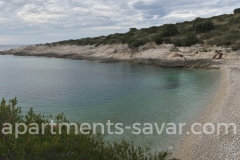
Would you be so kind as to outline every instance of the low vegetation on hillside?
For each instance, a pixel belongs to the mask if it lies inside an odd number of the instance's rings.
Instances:
[[[198,43],[210,45],[225,46],[231,47],[235,51],[240,49],[240,9],[235,9],[233,14],[226,14],[209,18],[201,18],[199,17],[192,21],[188,21],[180,23],[174,24],[167,24],[160,26],[153,26],[149,28],[135,29],[137,28],[130,28],[129,32],[125,33],[120,33],[112,34],[107,36],[103,36],[92,38],[86,38],[74,40],[69,40],[48,44],[46,45],[57,45],[55,44],[64,45],[94,45],[96,46],[110,44],[126,44],[130,47],[136,48],[149,42],[154,42],[159,45],[163,43],[169,44],[173,44],[177,46],[190,46]]]
[[[0,105],[0,124],[1,128],[0,137],[0,160],[35,160],[33,159],[40,160],[148,160],[169,160],[169,153],[165,152],[162,152],[155,155],[150,154],[147,150],[140,147],[133,146],[133,143],[123,141],[120,143],[116,143],[111,144],[103,141],[102,137],[101,135],[85,134],[75,134],[75,132],[71,130],[70,134],[67,134],[66,128],[61,128],[62,134],[58,134],[59,132],[58,124],[61,123],[68,122],[68,121],[63,114],[60,114],[55,117],[51,116],[46,118],[44,115],[34,113],[32,109],[24,116],[21,112],[21,107],[16,107],[17,103],[16,98],[7,102],[3,99]],[[29,134],[37,131],[35,129],[31,129],[31,132],[26,132],[28,133],[19,135],[17,139],[15,135],[16,131],[15,126],[16,128],[17,123],[23,123],[29,126],[31,126],[33,122],[39,125],[49,123],[49,119],[54,119],[54,123],[58,123],[54,129],[54,131],[58,133],[56,135],[51,134],[49,126],[44,129],[45,134],[33,134],[35,135]],[[12,134],[10,134],[9,126],[2,126],[6,123],[11,124],[13,129]],[[19,131],[23,132],[24,128],[19,127]],[[42,133],[41,126],[39,133]],[[7,131],[9,134],[6,134]]]

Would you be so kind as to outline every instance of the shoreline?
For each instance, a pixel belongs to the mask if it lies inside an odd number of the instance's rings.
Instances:
[[[218,135],[217,134],[207,135],[206,134],[194,135],[192,134],[184,136],[177,148],[174,150],[173,155],[178,158],[186,160],[205,159],[239,159],[239,144],[240,142],[238,137],[240,137],[239,129],[237,126],[237,134],[233,134],[230,129],[227,135],[221,131],[222,134]],[[240,118],[238,118],[239,112],[240,114],[238,98],[240,95],[238,92],[240,84],[240,72],[239,68],[233,67],[227,67],[220,69],[222,70],[221,83],[219,88],[210,106],[206,109],[204,113],[196,122],[202,124],[211,123],[215,124],[220,123],[234,123],[238,125],[240,121]]]
[[[107,62],[119,62],[124,61],[141,64],[146,64],[159,66],[166,67],[175,67],[198,68],[217,69],[223,67],[227,63],[231,61],[238,61],[240,58],[240,54],[237,52],[226,53],[229,52],[229,48],[223,47],[210,46],[206,46],[198,44],[193,46],[187,47],[177,47],[172,44],[167,44],[157,45],[154,43],[149,43],[145,45],[138,48],[131,48],[124,44],[105,45],[97,46],[89,46],[63,45],[49,46],[45,45],[25,46],[15,49],[8,50],[4,51],[0,51],[0,55],[32,56],[38,56],[49,57],[62,58],[75,59],[82,60],[82,59],[94,61]],[[223,55],[219,58],[217,54],[220,50]]]
[[[203,112],[199,115],[197,116],[193,122],[194,123],[199,123],[203,124],[206,123],[205,120],[207,118],[212,117],[213,113],[214,115],[214,110],[219,106],[215,103],[219,103],[219,100],[223,98],[224,98],[225,92],[226,87],[227,89],[228,83],[228,72],[226,67],[223,67],[219,69],[221,72],[221,78],[219,82],[219,86],[217,87],[215,92],[213,98],[207,106],[204,106],[205,108]],[[199,155],[196,157],[192,156],[193,152],[194,152],[193,148],[202,137],[199,137],[203,135],[185,134],[183,135],[181,135],[175,146],[170,150],[172,153],[173,154],[172,157],[178,158],[181,160],[190,160],[201,159],[203,158]],[[185,128],[184,132],[190,131],[191,129],[191,125],[188,125],[187,128]],[[200,151],[203,152],[204,148],[199,148],[203,150]],[[199,131],[198,129],[197,127],[197,131]]]

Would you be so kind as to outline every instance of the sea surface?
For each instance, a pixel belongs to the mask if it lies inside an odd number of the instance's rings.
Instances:
[[[192,69],[174,68],[162,68],[157,66],[133,64],[129,63],[102,63],[93,61],[64,59],[37,57],[20,57],[8,55],[2,55],[0,58],[0,97],[7,99],[17,97],[19,106],[21,106],[24,114],[32,107],[38,113],[42,113],[46,115],[52,114],[55,115],[59,113],[64,112],[66,116],[71,122],[88,123],[106,123],[108,119],[113,123],[122,123],[126,126],[132,126],[133,123],[157,123],[160,125],[163,123],[191,123],[199,117],[209,105],[216,91],[219,86],[221,74],[219,70]],[[130,141],[134,141],[135,144],[161,150],[173,145],[179,137],[175,135],[157,134],[155,130],[153,134],[147,135],[142,134],[138,135],[131,134],[131,130],[127,129],[123,135],[105,135],[105,139],[109,141],[119,141],[123,139]],[[0,46],[0,50],[5,50],[3,46]]]

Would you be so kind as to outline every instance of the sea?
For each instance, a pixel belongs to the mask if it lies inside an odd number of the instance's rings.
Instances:
[[[201,116],[210,104],[220,85],[221,72],[219,70],[205,69],[173,68],[163,68],[158,66],[134,64],[126,62],[112,63],[102,63],[95,61],[63,59],[54,58],[0,55],[0,98],[11,99],[17,96],[18,102],[18,106],[22,107],[23,114],[26,114],[32,107],[35,112],[47,115],[56,115],[63,112],[66,117],[72,122],[81,123],[101,123],[105,124],[109,121],[114,124],[123,123],[124,134],[104,134],[104,140],[111,142],[115,141],[119,142],[123,139],[130,141],[139,146],[148,147],[154,149],[154,151],[165,150],[170,147],[175,145],[177,141],[181,138],[181,135],[169,135],[165,133],[159,134],[155,129],[150,133],[148,127],[143,130],[149,134],[133,134],[134,129],[133,124],[139,123],[138,127],[143,129],[151,124],[158,124],[160,129],[162,124],[175,123],[173,124],[184,123],[188,125],[196,121],[197,117]],[[16,48],[23,45],[1,45],[0,50],[6,50]],[[113,127],[111,131],[113,132],[117,129]],[[106,125],[105,131],[108,130]]]

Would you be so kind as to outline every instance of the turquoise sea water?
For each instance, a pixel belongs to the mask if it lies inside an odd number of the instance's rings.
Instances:
[[[109,120],[114,123],[122,123],[126,126],[130,126],[134,123],[166,123],[193,122],[196,117],[203,113],[204,109],[208,106],[219,84],[221,72],[216,70],[168,68],[163,68],[155,66],[124,63],[102,63],[89,61],[36,57],[28,57],[0,56],[0,97],[10,98],[17,97],[18,101],[24,112],[33,107],[36,112],[48,115],[63,112],[72,122],[101,123],[105,123]],[[152,135],[134,135],[129,131],[125,131],[124,135],[106,135],[105,139],[110,141],[115,140],[119,141],[122,139],[132,140],[138,145],[151,147],[156,149],[160,149],[173,145],[178,136],[158,135],[155,133]]]

